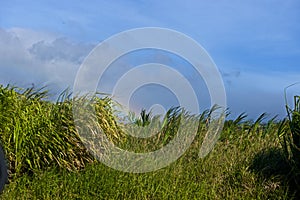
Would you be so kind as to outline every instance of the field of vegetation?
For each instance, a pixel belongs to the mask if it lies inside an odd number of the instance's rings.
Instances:
[[[115,170],[106,166],[95,159],[87,150],[80,139],[74,124],[72,109],[73,102],[68,91],[64,91],[55,103],[48,100],[48,93],[44,88],[40,89],[32,88],[24,89],[0,85],[0,141],[7,159],[8,175],[8,181],[0,195],[0,199],[139,199],[287,199],[297,199],[300,195],[300,98],[296,95],[292,107],[287,107],[287,117],[283,120],[263,113],[255,120],[248,120],[245,112],[233,120],[226,120],[220,138],[212,152],[204,158],[198,158],[200,145],[207,128],[207,120],[210,116],[210,111],[203,112],[199,119],[197,136],[190,147],[183,156],[169,166],[156,171],[145,173],[128,173]],[[157,136],[141,141],[137,141],[126,135],[118,125],[112,107],[111,99],[95,97],[92,102],[97,114],[98,125],[103,130],[110,140],[122,147],[130,149],[132,145],[140,144],[141,151],[153,150],[153,146],[160,147],[171,141],[179,116],[187,114],[175,108],[165,116],[166,126]],[[134,117],[132,122],[144,127],[151,122],[151,115],[142,110],[140,117]],[[74,101],[81,102],[79,97]]]

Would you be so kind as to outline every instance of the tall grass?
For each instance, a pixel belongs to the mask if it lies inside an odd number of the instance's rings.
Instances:
[[[199,159],[199,150],[210,121],[212,110],[207,110],[197,116],[198,128],[197,136],[188,151],[179,159],[168,167],[154,172],[142,174],[133,174],[116,171],[98,163],[86,148],[75,126],[73,115],[74,102],[80,105],[85,105],[86,101],[85,97],[71,99],[71,94],[67,90],[62,93],[56,102],[49,102],[45,88],[38,89],[34,88],[24,89],[9,86],[5,87],[0,86],[0,138],[8,160],[10,172],[10,182],[2,197],[8,199],[68,199],[72,198],[95,199],[238,199],[291,199],[294,195],[294,191],[290,191],[288,182],[282,179],[286,174],[277,173],[277,165],[281,163],[281,150],[287,155],[287,159],[293,168],[292,173],[297,176],[298,170],[299,155],[300,97],[295,97],[293,109],[288,108],[288,118],[280,123],[274,117],[266,122],[267,116],[264,112],[254,121],[246,120],[247,116],[244,112],[234,120],[226,120],[222,134],[214,149],[207,157]],[[145,128],[152,123],[160,123],[162,130],[157,130],[157,135],[147,138],[134,138],[125,133],[126,127],[120,124],[114,113],[112,101],[108,98],[100,98],[96,96],[89,101],[96,114],[96,124],[106,135],[110,140],[125,149],[143,152],[155,150],[169,143],[174,137],[183,116],[188,118],[189,114],[180,108],[171,108],[161,121],[157,117],[142,111],[140,118],[133,118],[132,122]],[[279,148],[281,140],[283,148]],[[266,172],[271,175],[265,176]]]
[[[287,161],[290,165],[291,168],[290,173],[288,177],[287,177],[291,183],[292,182],[293,186],[300,190],[300,96],[294,96],[294,104],[293,109],[289,107],[286,100],[286,109],[288,117],[282,121],[278,131],[279,137],[282,138],[282,142],[283,152]],[[298,195],[300,195],[300,192],[298,192]]]
[[[242,123],[238,125],[235,132],[230,133],[233,136],[227,139],[218,141],[213,151],[206,157],[202,159],[198,158],[199,148],[199,141],[195,140],[188,151],[178,160],[167,167],[156,171],[142,174],[126,173],[112,169],[100,163],[94,163],[85,167],[85,169],[78,172],[69,172],[66,170],[60,170],[52,169],[45,171],[39,171],[31,176],[25,175],[17,179],[8,186],[2,195],[3,199],[292,199],[294,193],[289,191],[287,185],[274,172],[280,159],[275,151],[271,149],[279,149],[279,139],[276,131],[279,125],[277,122],[270,122],[273,130],[269,132],[267,123],[257,127],[256,131],[249,129],[255,121],[244,127]],[[205,117],[203,117],[201,125],[203,132],[206,127]],[[266,178],[260,174],[267,172],[272,175]],[[259,173],[251,169],[251,165],[258,169]],[[266,155],[267,149],[271,151],[270,156]]]
[[[48,92],[43,88],[39,89],[34,88],[24,89],[8,86],[6,87],[0,86],[0,136],[7,158],[9,165],[10,177],[20,176],[25,173],[29,173],[34,171],[55,166],[69,170],[81,169],[88,163],[96,161],[86,149],[81,140],[75,127],[73,119],[72,104],[73,103],[67,90],[62,93],[56,102],[47,101],[47,96]],[[105,130],[108,135],[115,136],[114,132],[109,132],[108,127],[113,127],[114,122],[113,117],[109,118],[106,116],[112,116],[111,110],[109,110],[109,101],[106,99],[99,99],[98,97],[94,103],[101,126]],[[76,101],[80,101],[79,97]]]
[[[11,178],[18,177],[26,173],[32,173],[37,170],[42,170],[52,167],[64,168],[70,171],[84,168],[87,163],[92,163],[96,161],[94,155],[102,144],[97,143],[102,136],[97,134],[105,133],[110,141],[122,147],[133,148],[137,150],[141,140],[130,137],[124,135],[124,126],[118,122],[114,112],[112,100],[106,97],[101,99],[96,95],[90,99],[86,97],[76,97],[71,100],[71,95],[68,90],[63,91],[59,96],[56,102],[47,101],[48,97],[48,92],[43,88],[39,89],[33,88],[24,89],[8,86],[6,87],[0,86],[0,136],[6,155],[9,165],[9,174]],[[137,119],[132,122],[141,126],[145,126],[150,123],[161,123],[162,129],[157,135],[143,141],[140,150],[145,151],[149,151],[160,148],[173,138],[178,128],[181,116],[187,117],[189,115],[178,107],[168,110],[162,123],[157,117],[152,117],[144,111],[141,112],[141,119]],[[77,129],[73,118],[73,105],[79,105],[77,110],[82,118],[76,119],[88,124]],[[96,121],[93,119],[85,119],[86,116],[84,112],[91,111],[90,106],[95,111]],[[102,130],[88,136],[94,138],[85,138],[85,135],[79,134],[85,131],[94,131],[93,128]],[[90,130],[80,130],[87,127]],[[93,146],[98,147],[93,150]]]

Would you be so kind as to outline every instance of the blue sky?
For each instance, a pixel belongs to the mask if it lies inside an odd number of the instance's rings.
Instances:
[[[239,1],[235,0],[203,1],[115,1],[11,1],[0,0],[0,84],[5,85],[9,83],[24,87],[29,86],[33,83],[37,85],[47,85],[54,93],[72,85],[78,69],[85,56],[100,42],[115,34],[129,29],[152,26],[173,29],[188,35],[202,45],[208,52],[221,72],[226,89],[228,105],[234,117],[242,112],[248,113],[250,118],[255,118],[264,111],[272,115],[279,114],[281,118],[285,116],[283,91],[285,87],[300,80],[300,2],[296,0],[265,0]],[[300,86],[295,86],[289,90],[289,99],[300,90]]]

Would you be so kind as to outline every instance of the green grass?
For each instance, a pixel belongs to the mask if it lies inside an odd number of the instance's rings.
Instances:
[[[100,163],[96,163],[89,165],[83,170],[76,172],[70,172],[66,170],[52,169],[45,171],[38,171],[31,175],[25,175],[15,180],[6,187],[2,196],[3,199],[100,199],[281,199],[290,199],[294,191],[288,190],[285,180],[285,174],[276,173],[276,168],[275,163],[266,163],[273,159],[280,159],[280,156],[274,150],[273,157],[263,153],[266,149],[279,149],[280,147],[275,135],[269,135],[264,138],[260,138],[252,136],[245,141],[244,136],[238,136],[233,140],[219,142],[212,153],[204,159],[197,159],[197,143],[181,159],[169,166],[163,169],[154,172],[142,174],[136,174],[120,172],[107,167]],[[264,170],[269,167],[270,174],[266,179]],[[261,153],[263,157],[256,158],[257,153]]]
[[[1,113],[0,136],[10,164],[10,177],[9,182],[0,196],[0,199],[293,199],[298,193],[297,182],[292,178],[297,171],[293,170],[285,151],[283,140],[285,134],[290,133],[288,120],[283,122],[271,118],[268,122],[262,121],[268,116],[264,113],[254,121],[246,121],[246,115],[242,114],[234,120],[227,120],[220,138],[212,152],[206,157],[201,160],[198,156],[202,138],[201,134],[205,131],[209,111],[205,112],[200,119],[199,134],[187,152],[179,159],[167,167],[153,172],[138,174],[121,172],[110,168],[94,160],[86,150],[79,139],[72,120],[71,104],[65,92],[61,100],[55,103],[46,101],[46,91],[30,89],[26,90],[19,89],[17,93],[15,88],[8,87],[0,87],[0,106]],[[112,140],[123,145],[136,143],[125,137],[116,125],[111,109],[109,99],[96,99],[98,113],[97,117],[99,125]],[[170,140],[168,129],[158,138],[152,138],[144,143],[149,145],[161,138],[160,144]],[[170,121],[166,127],[170,126],[174,121]]]

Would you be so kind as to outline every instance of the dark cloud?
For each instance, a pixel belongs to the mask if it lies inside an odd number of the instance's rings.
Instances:
[[[54,42],[48,43],[44,41],[40,41],[32,45],[32,46],[29,50],[29,52],[37,58],[44,61],[63,60],[72,62],[77,63],[81,63],[83,60],[94,47],[94,45],[89,44],[77,43],[73,43],[68,40],[65,38],[58,38],[53,41]]]
[[[231,86],[234,80],[235,79],[239,78],[241,74],[241,71],[237,70],[238,71],[227,71],[225,72],[224,70],[220,72],[223,78],[223,81],[229,86]]]
[[[222,74],[223,78],[230,78],[228,77],[232,78],[232,77],[236,78],[240,77],[241,73],[241,71],[233,71],[229,72],[225,71],[227,72],[221,71],[221,76]]]

